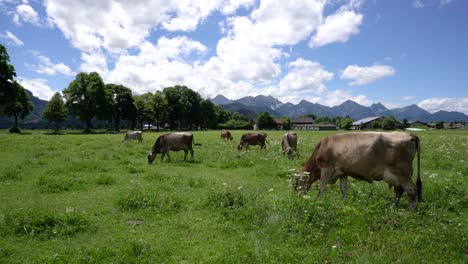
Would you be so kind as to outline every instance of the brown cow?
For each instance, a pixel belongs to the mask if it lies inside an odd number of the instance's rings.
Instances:
[[[157,155],[158,154],[162,154],[162,162],[166,154],[169,161],[170,161],[169,151],[177,151],[184,150],[184,161],[185,161],[189,150],[190,152],[192,161],[194,152],[192,147],[193,139],[193,134],[189,132],[180,132],[178,133],[171,133],[162,135],[158,137],[155,143],[152,148],[152,150],[148,152],[148,163],[152,164]],[[199,143],[194,145],[200,145]]]
[[[237,148],[239,149],[237,150],[242,150],[243,148],[248,149],[250,145],[260,145],[261,150],[266,148],[265,142],[269,143],[266,140],[267,134],[265,133],[246,133],[248,134],[243,134],[241,138],[240,143]]]
[[[281,145],[282,147],[283,154],[287,154],[289,159],[290,159],[296,156],[299,156],[297,152],[297,134],[294,132],[287,132],[289,133],[285,133],[282,139]]]
[[[334,184],[339,178],[342,195],[342,200],[345,201],[347,196],[347,176],[370,182],[382,180],[394,188],[395,203],[398,203],[404,191],[407,191],[410,206],[413,210],[416,206],[416,195],[419,201],[422,201],[422,185],[420,177],[420,141],[416,135],[399,132],[386,133],[382,132],[369,132],[365,133],[353,133],[332,135],[321,139],[320,143],[316,146],[312,155],[303,167],[302,172],[307,176],[295,175],[294,188],[297,192],[304,194],[308,192],[313,181],[320,180],[320,189],[318,199],[322,196],[328,183]],[[415,153],[417,153],[417,179],[416,188],[412,181],[413,163]]]
[[[226,130],[222,130],[221,133],[221,139],[225,140],[223,141],[230,140],[231,140],[232,142],[233,138],[230,131]]]

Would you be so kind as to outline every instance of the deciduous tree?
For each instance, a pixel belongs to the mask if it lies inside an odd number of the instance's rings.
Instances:
[[[76,77],[63,92],[66,99],[66,104],[79,119],[85,122],[86,127],[85,132],[89,133],[91,129],[91,120],[95,117],[102,119],[109,119],[111,111],[112,99],[112,95],[106,90],[103,82],[98,73],[94,72],[88,74],[81,72]]]
[[[23,119],[34,109],[34,107],[28,95],[23,87],[17,81],[13,81],[12,86],[12,90],[8,92],[8,96],[7,100],[4,105],[3,112],[5,115],[14,117],[15,121],[14,127],[9,131],[14,132],[20,132],[18,125],[18,119],[19,117]]]
[[[54,122],[55,124],[55,131],[56,133],[59,129],[59,124],[67,119],[67,108],[60,93],[56,92],[49,102],[47,104],[43,112],[43,118],[48,121],[50,122]]]

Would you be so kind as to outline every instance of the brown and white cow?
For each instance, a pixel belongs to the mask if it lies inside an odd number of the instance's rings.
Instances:
[[[269,142],[267,141],[266,140],[267,134],[265,133],[246,133],[248,134],[243,134],[241,138],[240,143],[237,148],[239,149],[237,150],[242,150],[243,148],[248,149],[250,145],[260,145],[261,150],[266,148],[265,142]]]
[[[121,141],[122,143],[128,141],[133,140],[137,140],[141,143],[143,141],[142,134],[144,132],[140,131],[127,131],[124,137]]]
[[[339,178],[342,195],[342,201],[346,200],[347,194],[347,176],[369,182],[382,180],[394,188],[395,203],[398,203],[404,191],[408,193],[409,204],[413,210],[416,206],[416,196],[418,201],[422,201],[422,185],[420,177],[420,141],[416,135],[399,132],[366,132],[362,133],[352,133],[332,135],[321,139],[319,143],[315,148],[312,155],[303,167],[303,175],[295,175],[294,188],[298,193],[305,194],[309,191],[311,184],[320,179],[320,189],[318,199],[322,196],[328,183],[334,184]],[[413,168],[413,159],[417,152],[417,181],[415,186],[412,180]]]
[[[230,131],[226,130],[222,130],[221,133],[221,139],[225,140],[223,141],[230,140],[231,140],[232,142],[233,138]]]
[[[179,132],[177,133],[171,133],[162,135],[158,137],[155,143],[152,148],[152,150],[148,152],[148,163],[152,164],[158,153],[163,155],[161,159],[163,161],[166,154],[169,161],[170,159],[169,151],[177,151],[184,150],[184,160],[185,162],[188,152],[190,151],[192,161],[194,152],[192,147],[193,141],[193,134],[189,132]],[[194,145],[200,145],[199,143]]]
[[[283,153],[283,154],[287,154],[289,159],[290,159],[296,156],[299,156],[297,152],[297,134],[294,132],[289,132],[284,134],[282,140],[281,145]]]

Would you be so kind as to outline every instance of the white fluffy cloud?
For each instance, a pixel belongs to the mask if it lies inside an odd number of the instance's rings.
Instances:
[[[356,12],[352,10],[343,10],[336,13],[327,17],[323,23],[318,28],[316,33],[309,42],[309,47],[318,47],[326,45],[331,43],[338,42],[345,42],[349,39],[351,35],[359,33],[359,27],[362,23],[363,15]]]
[[[23,41],[22,41],[9,31],[5,31],[5,33],[4,34],[0,34],[0,38],[4,39],[8,42],[12,43],[14,45],[18,46],[22,46],[24,45]]]
[[[323,69],[322,65],[318,62],[310,61],[300,58],[295,61],[290,63],[289,66],[290,68],[288,74],[280,81],[279,86],[281,93],[294,92],[304,92],[318,94],[323,93],[326,89],[326,88],[323,82],[333,79],[333,73],[327,71]]]
[[[18,82],[26,89],[32,92],[33,94],[41,99],[46,100],[50,100],[50,98],[54,95],[55,91],[54,91],[49,87],[48,82],[47,80],[43,79],[30,79],[19,77]]]
[[[38,73],[49,75],[54,75],[61,74],[70,76],[75,74],[68,66],[63,63],[59,63],[55,64],[46,56],[40,54],[36,54],[37,60],[38,60],[38,64],[37,65],[33,65],[27,64],[28,67],[34,71]]]
[[[143,1],[122,1],[102,0],[98,1],[52,0],[45,0],[46,11],[51,21],[60,29],[73,45],[82,51],[89,53],[100,48],[116,53],[124,52],[127,48],[139,47],[151,31],[160,27],[170,31],[192,31],[207,17],[217,10],[227,13],[233,13],[237,8],[250,6],[254,0],[244,0],[240,2],[229,0],[204,0],[156,1],[147,0]],[[80,12],[70,12],[70,10],[80,10]]]
[[[451,111],[456,111],[468,114],[468,97],[463,97],[465,98],[434,98],[426,99],[419,103],[418,106],[432,113],[440,110]]]
[[[13,17],[13,22],[18,25],[19,25],[23,23],[30,23],[34,25],[39,25],[40,21],[38,13],[29,5],[27,4],[21,4],[16,7],[15,13]]]
[[[348,79],[353,80],[348,84],[353,85],[364,85],[385,77],[391,76],[395,74],[395,70],[393,67],[386,65],[375,65],[367,67],[363,67],[356,65],[349,65],[342,73],[340,77],[342,79]]]

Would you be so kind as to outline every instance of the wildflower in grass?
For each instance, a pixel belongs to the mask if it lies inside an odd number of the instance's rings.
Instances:
[[[244,187],[242,186],[240,186],[236,189],[240,190]]]
[[[275,189],[271,188],[267,191],[270,192],[271,192]]]

